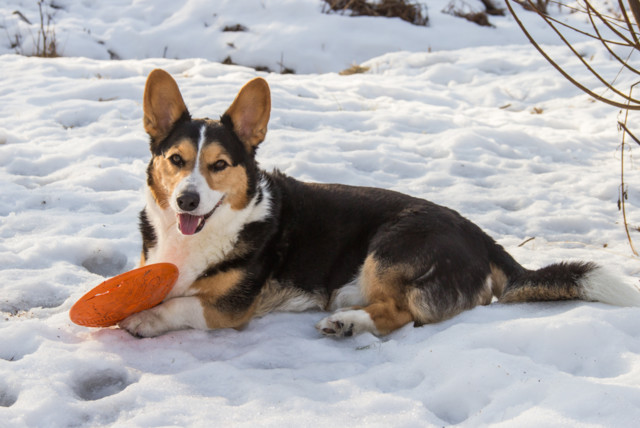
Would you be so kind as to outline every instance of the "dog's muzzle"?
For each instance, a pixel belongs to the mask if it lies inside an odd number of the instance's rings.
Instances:
[[[206,214],[202,216],[198,216],[194,215],[184,212],[177,214],[178,220],[177,224],[180,231],[183,235],[193,235],[201,231],[204,226],[207,219],[210,218],[215,211],[222,203],[224,199],[224,195],[214,207],[211,211]],[[179,207],[180,205],[180,197],[178,200]],[[199,196],[198,201],[199,203]]]

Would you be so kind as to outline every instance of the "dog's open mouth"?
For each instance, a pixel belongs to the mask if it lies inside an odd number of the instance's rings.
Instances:
[[[223,196],[210,212],[202,216],[197,216],[187,213],[178,213],[178,227],[180,231],[183,235],[192,235],[197,233],[201,231],[204,226],[206,221],[222,203],[224,198]]]

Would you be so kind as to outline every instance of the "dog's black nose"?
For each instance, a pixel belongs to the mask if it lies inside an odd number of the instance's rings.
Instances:
[[[180,209],[184,211],[193,211],[198,207],[200,198],[198,193],[190,192],[186,192],[182,194],[177,198],[177,203]]]

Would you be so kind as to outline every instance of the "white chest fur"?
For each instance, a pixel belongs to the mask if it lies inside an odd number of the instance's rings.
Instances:
[[[162,209],[157,204],[147,188],[147,205],[146,209],[148,218],[155,230],[157,241],[156,245],[148,251],[147,264],[166,262],[174,263],[179,268],[179,278],[167,298],[190,295],[190,286],[208,267],[221,261],[233,250],[243,226],[249,223],[263,219],[269,215],[270,207],[270,195],[264,182],[260,182],[259,186],[262,192],[262,199],[257,194],[243,210],[233,210],[228,203],[221,205],[207,221],[202,230],[194,235],[186,236],[181,234],[176,223],[176,216],[172,208]]]

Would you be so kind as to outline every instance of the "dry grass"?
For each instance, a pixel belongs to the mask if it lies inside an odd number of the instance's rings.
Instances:
[[[226,26],[221,30],[224,32],[247,32],[249,29],[245,26],[241,24],[236,24],[234,25],[230,25]]]
[[[488,15],[499,16],[504,16],[505,14],[505,9],[499,7],[495,5],[496,0],[480,0],[483,4]]]
[[[323,13],[351,11],[351,16],[396,17],[415,25],[426,26],[428,22],[428,15],[424,6],[418,3],[407,0],[382,0],[377,2],[364,0],[324,0]]]
[[[280,74],[295,74],[295,70],[291,68],[284,66],[282,62],[282,57],[281,60],[278,64],[280,67]],[[243,65],[244,66],[251,67],[257,71],[270,73],[274,71],[269,68],[269,67],[261,65],[253,65],[255,66],[247,65]],[[241,65],[237,63],[232,60],[231,56],[228,56],[222,60],[220,64],[229,65]]]
[[[546,15],[548,13],[547,10],[550,0],[535,0],[531,1],[525,0],[514,0],[519,4],[526,10],[539,12]]]
[[[442,10],[443,13],[462,18],[481,26],[493,27],[489,20],[488,15],[504,15],[504,10],[496,7],[491,0],[482,0],[482,8],[478,5],[472,5],[463,0],[451,0],[449,4]]]
[[[339,75],[345,76],[349,75],[366,73],[370,68],[365,66],[361,66],[356,64],[353,64],[352,66],[346,69],[339,72]]]
[[[53,19],[53,14],[52,9],[61,8],[51,2],[48,3],[43,0],[38,0],[37,2],[39,13],[39,23],[38,30],[35,36],[30,28],[29,31],[34,41],[34,46],[32,52],[26,52],[23,47],[23,37],[20,31],[12,36],[7,34],[11,46],[18,54],[22,55],[49,58],[59,57],[58,47]],[[12,13],[30,27],[34,24],[20,11],[18,9]]]
[[[39,0],[38,4],[40,20],[40,25],[36,41],[36,56],[50,58],[59,57],[56,38],[55,29],[53,23],[53,17],[51,11],[50,13],[51,4],[45,4],[44,0]],[[45,8],[43,11],[43,4]]]

